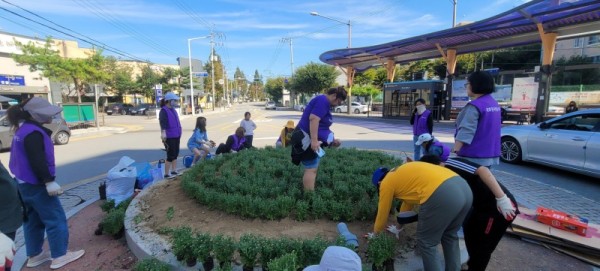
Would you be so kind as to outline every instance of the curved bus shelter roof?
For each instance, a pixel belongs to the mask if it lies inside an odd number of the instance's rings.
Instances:
[[[351,66],[358,70],[364,70],[373,66],[377,66],[389,60],[399,63],[425,59],[437,58],[441,56],[438,47],[446,49],[452,48],[456,50],[456,55],[460,54],[504,48],[541,42],[537,24],[541,24],[545,32],[556,32],[557,40],[600,33],[600,0],[535,0],[493,17],[466,25],[383,44],[358,48],[332,50],[321,54],[320,60],[327,64],[343,66]]]

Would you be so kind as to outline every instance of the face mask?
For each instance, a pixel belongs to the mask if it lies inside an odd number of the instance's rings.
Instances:
[[[177,105],[177,101],[175,100],[171,100],[170,103],[171,107],[176,107]]]
[[[418,105],[417,107],[416,105],[417,112],[418,114],[422,114],[426,109],[425,105]]]

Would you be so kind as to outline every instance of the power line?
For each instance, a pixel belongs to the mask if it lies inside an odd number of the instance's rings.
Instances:
[[[91,2],[83,1],[72,0],[82,7],[88,10],[107,22],[111,24],[116,28],[129,35],[143,44],[153,49],[158,52],[167,56],[172,57],[177,54],[170,52],[170,50],[154,42],[151,38],[147,37],[142,33],[138,31],[132,27],[122,22],[117,18],[110,14],[110,12],[106,12],[103,8],[96,4]]]
[[[191,17],[191,19],[202,25],[203,25],[212,31],[213,29],[212,24],[210,23],[206,20],[199,16],[195,13],[193,8],[187,5],[186,3],[179,0],[175,0],[175,4],[179,7],[179,9]]]
[[[50,29],[73,38],[87,43],[91,45],[101,47],[96,44],[95,43],[83,38],[74,36],[74,35],[65,32],[48,25],[38,22],[15,12],[9,10],[3,7],[0,7],[0,9],[19,17],[34,23],[41,25]],[[123,54],[118,52],[111,49],[107,49],[107,51],[110,51],[121,56],[129,58],[129,56]],[[141,62],[145,62],[147,61],[143,61]]]
[[[24,11],[41,19],[53,24],[54,25],[71,32],[84,37],[97,43],[103,46],[98,46],[106,49],[107,48],[115,51],[121,53],[121,55],[128,55],[130,59],[131,58],[136,59],[138,58],[128,53],[108,45],[83,34],[77,32],[71,29],[58,24],[48,19],[44,18],[44,17],[17,5],[5,0],[1,0],[4,2],[15,7]]]

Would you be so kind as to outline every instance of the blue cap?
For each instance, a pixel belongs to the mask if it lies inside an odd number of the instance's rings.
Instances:
[[[173,92],[169,92],[165,95],[164,99],[165,101],[174,100],[179,100],[179,97],[175,94]]]
[[[384,178],[389,171],[389,169],[384,167],[380,167],[373,172],[372,181],[373,185],[375,186],[379,186],[379,182]]]

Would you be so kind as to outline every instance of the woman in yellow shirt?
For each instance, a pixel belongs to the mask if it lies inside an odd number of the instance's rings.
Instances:
[[[389,216],[393,198],[402,200],[401,212],[411,210],[414,205],[420,205],[417,229],[417,246],[421,253],[425,271],[436,270],[443,270],[437,251],[437,245],[441,243],[443,248],[446,270],[460,270],[461,265],[460,258],[460,252],[457,233],[472,204],[472,193],[466,181],[451,170],[423,162],[410,162],[395,168],[388,172],[387,168],[378,168],[373,175],[373,183],[378,186],[379,194],[378,211],[373,232],[378,233],[384,230]]]

